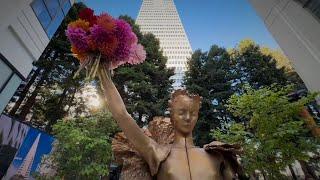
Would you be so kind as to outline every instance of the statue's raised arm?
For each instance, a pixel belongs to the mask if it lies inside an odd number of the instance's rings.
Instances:
[[[152,139],[145,135],[141,128],[139,127],[131,116],[127,111],[124,103],[118,91],[112,81],[109,75],[107,75],[107,70],[101,68],[98,73],[103,91],[104,97],[106,101],[108,108],[112,114],[114,119],[116,120],[119,126],[129,140],[134,146],[139,153],[148,164],[152,175],[155,175],[157,172],[161,162],[166,158],[169,153],[169,149],[161,147]]]
[[[116,120],[121,129],[125,134],[132,144],[136,147],[138,151],[141,151],[137,148],[147,146],[150,142],[149,143],[149,138],[146,136],[127,111],[124,103],[119,93],[114,84],[110,78],[106,73],[107,73],[105,69],[101,68],[99,73],[102,89],[103,89],[104,97],[106,101],[108,108],[112,114],[114,119]]]

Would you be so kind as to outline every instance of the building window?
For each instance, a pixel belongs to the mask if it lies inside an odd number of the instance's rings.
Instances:
[[[20,85],[20,81],[25,79],[21,73],[12,65],[9,62],[0,52],[0,99],[3,100],[2,98],[2,94],[5,89],[5,88],[13,86],[12,85],[12,80],[15,80],[16,83],[18,79],[18,81]],[[1,104],[2,102],[0,100],[0,114],[1,112]]]
[[[68,11],[71,7],[70,1],[68,0],[34,0],[31,4],[31,6],[42,26],[45,31],[50,39],[51,39],[57,29],[61,23]]]
[[[319,18],[320,18],[320,0],[295,0],[298,2],[301,4],[302,4],[303,8],[306,8],[307,9],[313,14]]]

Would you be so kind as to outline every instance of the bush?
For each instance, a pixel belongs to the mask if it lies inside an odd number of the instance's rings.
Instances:
[[[59,121],[53,127],[54,134],[57,140],[54,145],[54,149],[51,155],[42,162],[50,162],[51,168],[53,168],[56,172],[55,176],[66,179],[100,179],[100,178],[108,175],[109,171],[109,165],[112,159],[111,138],[118,130],[117,126],[110,113],[108,112],[101,113],[98,113],[88,117],[83,117],[72,119],[67,119]]]

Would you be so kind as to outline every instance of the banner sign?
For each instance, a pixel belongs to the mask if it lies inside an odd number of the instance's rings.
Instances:
[[[42,156],[50,153],[52,149],[52,144],[55,139],[51,136],[30,126],[13,119],[5,115],[1,115],[0,118],[0,179],[3,178],[4,180],[15,179],[33,179],[32,174],[39,170]]]

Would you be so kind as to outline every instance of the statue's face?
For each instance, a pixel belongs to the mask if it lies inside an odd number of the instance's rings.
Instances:
[[[196,102],[192,99],[186,95],[181,95],[177,97],[176,97],[174,101],[171,106],[171,118],[173,122],[175,130],[186,136],[191,133],[198,119],[198,114],[200,106],[199,103]]]

